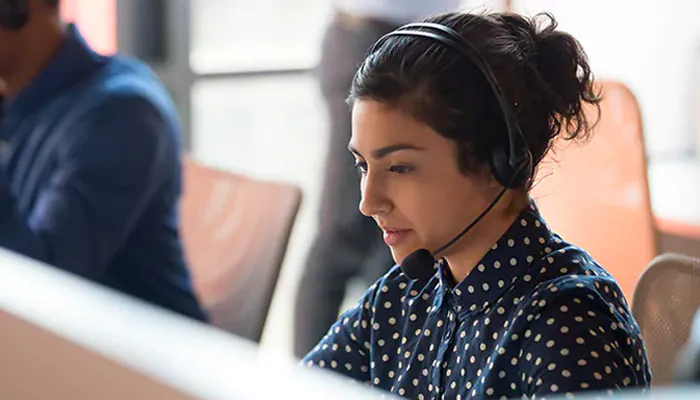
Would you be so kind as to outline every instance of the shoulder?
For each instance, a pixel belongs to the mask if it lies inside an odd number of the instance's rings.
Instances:
[[[523,352],[541,357],[544,362],[538,368],[543,380],[553,370],[567,371],[567,376],[576,376],[592,388],[610,388],[616,385],[620,387],[629,385],[644,386],[651,380],[643,339],[639,328],[617,284],[610,276],[565,274],[559,277],[540,282],[532,293],[520,303],[513,331],[523,338],[520,346]],[[563,389],[573,381],[555,381]],[[531,367],[527,364],[522,367]]]
[[[168,175],[177,167],[182,129],[175,108],[162,84],[145,65],[116,57],[106,58],[101,67],[66,94],[63,101],[67,109],[53,129],[64,139],[57,148],[58,159],[64,162],[74,162],[79,159],[80,164],[94,169],[98,167],[109,171],[122,170],[120,177],[153,166]]]
[[[598,309],[612,316],[619,311],[629,315],[626,302],[619,287],[611,278],[596,276],[578,275],[572,274],[539,283],[530,297],[530,305],[542,310],[549,310],[556,306],[568,304],[573,308],[590,309]]]
[[[96,147],[101,151],[108,148],[128,148],[134,157],[138,152],[146,156],[162,149],[169,153],[177,150],[180,145],[182,130],[177,111],[166,90],[152,71],[143,63],[120,57],[106,58],[102,66],[71,92],[66,94],[64,99],[68,108],[55,129],[62,131],[66,140],[61,147],[67,157],[77,151],[93,151]]]
[[[529,293],[522,293],[523,306],[531,307],[535,313],[561,313],[561,310],[578,309],[587,314],[595,314],[597,318],[622,321],[636,326],[627,302],[617,281],[605,270],[585,251],[562,240],[554,234],[553,241],[545,246],[541,257],[533,261],[529,273],[532,285]]]
[[[568,274],[553,279],[541,282],[536,286],[534,291],[521,304],[522,310],[521,315],[525,317],[528,325],[535,329],[536,326],[545,327],[559,330],[561,334],[583,332],[588,332],[592,335],[601,335],[620,342],[640,339],[640,330],[617,283],[610,277],[595,275],[586,275]]]
[[[157,119],[168,124],[170,129],[177,124],[177,111],[167,90],[154,72],[146,65],[138,60],[121,56],[105,58],[104,64],[86,82],[79,95],[82,97],[80,103],[86,106],[82,109],[86,114],[82,120],[94,121],[107,119],[116,123],[141,119]]]
[[[547,288],[554,294],[559,291],[573,291],[592,290],[597,292],[602,291],[606,298],[617,301],[625,301],[620,288],[613,276],[609,273],[594,259],[584,250],[561,240],[557,235],[553,235],[551,242],[544,246],[540,257],[534,261],[530,269],[530,273],[538,289]]]

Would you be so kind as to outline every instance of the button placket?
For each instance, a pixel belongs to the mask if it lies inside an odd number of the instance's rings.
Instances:
[[[449,352],[452,347],[456,335],[457,321],[455,310],[457,301],[454,294],[450,293],[450,295],[445,297],[448,306],[443,308],[447,310],[447,321],[442,339],[439,344],[437,359],[437,364],[433,369],[431,382],[434,388],[433,397],[437,399],[445,395],[446,390],[443,386],[445,382],[443,378],[445,369],[447,366],[447,359],[450,357]]]

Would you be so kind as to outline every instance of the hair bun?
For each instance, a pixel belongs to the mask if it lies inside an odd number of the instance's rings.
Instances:
[[[589,65],[587,57],[579,42],[568,33],[557,31],[558,24],[552,15],[548,13],[541,13],[532,18],[530,32],[534,46],[532,53],[532,60],[545,88],[546,100],[557,115],[554,122],[559,130],[565,125],[567,137],[575,137],[582,133],[587,134],[585,119],[585,114],[582,109],[584,103],[598,104],[600,97],[595,91],[593,85],[593,75]]]

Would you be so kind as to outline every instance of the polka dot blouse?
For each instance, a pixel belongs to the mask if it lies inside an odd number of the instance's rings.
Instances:
[[[547,227],[533,202],[463,281],[453,287],[447,283],[446,264],[438,261],[436,274],[426,282],[410,281],[396,266],[368,290],[356,307],[344,313],[304,361],[308,365],[331,369],[352,378],[407,398],[418,399],[480,399],[541,398],[551,395],[574,397],[577,392],[594,391],[611,394],[620,389],[647,390],[651,379],[648,362],[639,329],[615,280],[584,251],[565,242]]]

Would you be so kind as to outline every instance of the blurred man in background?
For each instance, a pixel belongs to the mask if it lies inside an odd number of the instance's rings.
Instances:
[[[0,129],[0,246],[36,259],[138,298],[199,320],[207,319],[194,294],[178,232],[178,202],[181,190],[180,125],[174,106],[156,76],[140,62],[122,57],[104,57],[95,53],[86,43],[75,26],[61,24],[58,0],[0,0],[0,78],[6,84]]]
[[[330,125],[330,134],[324,181],[318,236],[313,245],[302,278],[295,308],[295,356],[302,357],[316,345],[336,319],[346,292],[347,284],[352,278],[359,277],[370,283],[382,276],[394,263],[389,250],[383,241],[381,233],[372,220],[362,216],[358,209],[360,199],[359,178],[353,166],[353,158],[347,149],[351,134],[351,123],[349,109],[345,102],[356,69],[363,60],[372,44],[383,35],[403,24],[434,14],[457,10],[461,0],[334,0],[334,18],[327,28],[323,43],[319,75],[321,88],[327,107]]]

